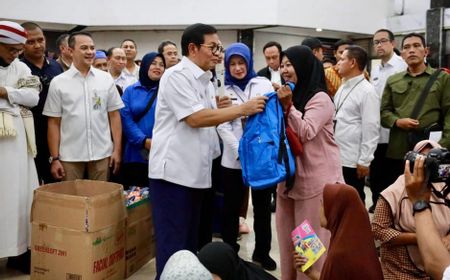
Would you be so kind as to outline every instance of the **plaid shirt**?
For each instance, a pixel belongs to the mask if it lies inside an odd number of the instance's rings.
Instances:
[[[399,280],[422,279],[427,280],[432,279],[427,274],[418,269],[410,259],[406,246],[389,244],[389,242],[397,238],[402,233],[394,228],[394,219],[388,202],[381,196],[378,201],[376,207],[372,221],[372,229],[375,239],[381,241],[381,247],[380,251],[381,259],[381,263],[385,280]]]

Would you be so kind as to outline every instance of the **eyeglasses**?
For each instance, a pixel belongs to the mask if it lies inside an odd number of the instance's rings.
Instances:
[[[377,46],[379,44],[383,45],[384,44],[391,41],[392,40],[386,39],[388,38],[384,38],[379,40],[374,40],[373,42],[374,46]]]
[[[14,55],[19,55],[23,52],[23,48],[16,48],[12,46],[6,44],[0,43],[0,45],[4,47],[10,54],[16,56]]]
[[[223,45],[217,44],[201,44],[199,45],[207,47],[211,51],[213,55],[218,55],[223,52],[224,52],[224,49]]]

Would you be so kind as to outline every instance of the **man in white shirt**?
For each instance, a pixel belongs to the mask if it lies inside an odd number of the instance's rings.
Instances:
[[[127,58],[123,49],[116,47],[111,47],[107,52],[108,70],[114,80],[115,84],[121,88],[123,93],[127,87],[137,82],[136,76],[132,75],[127,75],[124,70],[127,62]]]
[[[264,45],[263,52],[267,65],[268,66],[258,71],[257,74],[259,76],[265,77],[269,79],[276,90],[283,82],[279,69],[280,65],[280,56],[282,49],[281,45],[277,42],[271,41]]]
[[[160,43],[158,47],[158,52],[162,54],[164,57],[166,65],[166,69],[167,69],[175,65],[179,62],[178,51],[177,47],[175,43],[167,40]]]
[[[135,61],[137,54],[137,45],[135,41],[131,39],[126,39],[122,41],[121,48],[125,51],[126,59],[126,66],[124,70],[125,74],[128,76],[133,76],[137,79],[139,79],[139,67],[135,62]]]
[[[108,73],[92,67],[95,54],[95,47],[90,33],[79,32],[71,34],[68,42],[73,58],[73,62],[69,70],[59,75],[52,80],[44,108],[43,114],[49,117],[48,122],[48,139],[50,154],[51,172],[55,179],[69,180],[82,179],[86,170],[89,179],[107,181],[111,167],[114,174],[118,172],[121,160],[121,123],[119,109],[124,106],[112,78]]]
[[[364,179],[369,173],[369,167],[373,158],[373,154],[377,145],[380,122],[380,101],[373,86],[364,78],[364,69],[368,60],[366,51],[360,47],[355,45],[347,47],[337,65],[339,74],[343,77],[345,81],[338,90],[334,98],[336,108],[335,119],[335,138],[340,150],[344,178],[346,183],[356,188],[363,202],[365,201],[364,187],[365,183]]]
[[[386,82],[389,77],[394,74],[406,70],[407,66],[403,59],[394,52],[396,45],[394,34],[389,30],[385,29],[381,29],[376,31],[373,38],[373,46],[377,56],[381,59],[381,63],[372,68],[371,75],[371,83],[375,88],[378,98],[381,100]],[[374,154],[374,159],[370,166],[370,186],[372,193],[372,197],[373,205],[369,208],[369,212],[373,213],[380,193],[382,191],[395,181],[397,177],[395,176],[389,176],[390,172],[390,160],[386,157],[386,153],[389,140],[389,130],[380,126],[379,139],[377,148]]]
[[[211,188],[211,177],[212,161],[220,152],[215,125],[246,115],[247,116],[262,111],[265,105],[265,97],[260,97],[238,106],[232,106],[227,108],[215,109],[215,99],[214,88],[210,80],[212,75],[209,70],[213,68],[217,62],[217,58],[223,50],[216,30],[213,26],[202,24],[195,24],[186,28],[182,36],[181,44],[183,57],[181,62],[167,70],[161,78],[156,109],[155,123],[149,159],[150,196],[152,200],[152,212],[155,229],[156,243],[156,254],[157,278],[158,280],[166,262],[171,255],[177,251],[184,249],[197,252],[198,230],[201,208],[207,188]]]

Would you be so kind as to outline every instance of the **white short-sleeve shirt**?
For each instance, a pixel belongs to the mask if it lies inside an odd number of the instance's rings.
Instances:
[[[106,72],[91,67],[86,77],[85,77],[72,65],[69,70],[55,77],[51,82],[46,102],[44,107],[43,114],[50,117],[60,117],[61,119],[59,155],[62,161],[77,162],[82,161],[82,162],[102,159],[110,156],[113,150],[113,146],[109,122],[108,112],[114,111],[124,107],[124,105],[116,88],[112,77]]]
[[[160,179],[187,187],[203,189],[211,187],[211,177],[212,161],[218,154],[218,137],[214,127],[192,128],[183,120],[188,116],[203,109],[215,109],[214,85],[210,82],[212,75],[210,71],[204,71],[186,57],[182,57],[181,62],[167,70],[161,79],[159,88],[152,142],[149,159],[149,178]]]
[[[137,80],[134,75],[127,75],[123,70],[121,73],[114,81],[117,86],[121,87],[122,91],[125,92],[126,88],[133,84],[137,82]]]

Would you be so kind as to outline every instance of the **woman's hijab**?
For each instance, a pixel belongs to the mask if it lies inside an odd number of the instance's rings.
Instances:
[[[304,113],[304,110],[307,103],[315,94],[322,91],[326,92],[327,90],[323,66],[321,62],[316,58],[309,47],[299,45],[291,47],[281,53],[280,59],[286,56],[294,67],[297,78],[297,82],[294,89],[293,96],[293,103],[296,109]]]
[[[230,245],[222,242],[213,242],[206,245],[199,251],[198,256],[201,263],[212,273],[218,276],[223,280],[275,280],[277,279],[265,271],[260,267],[252,263],[244,261],[240,258]]]
[[[149,78],[148,72],[150,67],[150,66],[156,57],[160,57],[162,60],[165,67],[165,61],[163,55],[156,52],[150,52],[143,56],[139,71],[139,82],[140,82],[142,86],[144,86],[149,89],[156,87],[159,85],[159,80],[155,81]]]
[[[328,255],[322,270],[320,279],[332,279],[337,280],[344,279],[348,280],[350,279],[379,280],[383,279],[381,267],[376,251],[368,214],[357,192],[353,187],[343,184],[327,184],[324,189],[323,194],[323,201],[324,213],[327,220],[327,228],[331,233]]]
[[[253,61],[250,49],[246,45],[242,43],[234,43],[227,48],[225,52],[225,85],[235,85],[239,87],[243,92],[246,86],[251,79],[257,76],[253,68]],[[246,64],[247,68],[247,74],[244,78],[239,80],[231,76],[230,69],[230,60],[233,55],[237,55],[243,58]]]
[[[203,266],[195,255],[191,252],[187,250],[181,250],[172,255],[167,262],[164,268],[160,278],[162,280],[188,280],[192,279],[201,280],[213,280],[212,274]]]

